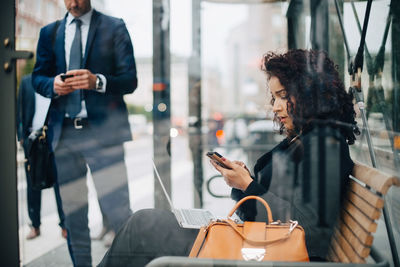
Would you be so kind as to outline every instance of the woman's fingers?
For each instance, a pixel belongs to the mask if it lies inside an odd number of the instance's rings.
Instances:
[[[244,163],[238,163],[230,161],[226,159],[223,161],[225,165],[229,167],[232,169],[228,169],[223,167],[219,165],[214,161],[212,160],[210,161],[211,163],[217,171],[219,171],[224,178],[225,181],[228,186],[242,190],[245,190],[250,183],[251,183],[252,179],[250,176],[250,174],[245,166],[243,168]]]
[[[244,162],[240,161],[234,161],[233,163],[238,165],[242,167],[250,174],[250,170],[249,170]]]
[[[221,158],[221,159],[226,166],[231,169],[235,168],[234,167],[234,162],[232,162],[226,158],[224,157]]]
[[[226,169],[216,163],[214,160],[210,160],[210,162],[214,167],[217,171],[219,171],[223,176],[223,170]]]
[[[233,161],[233,163],[242,167],[246,167],[246,165],[241,161]]]

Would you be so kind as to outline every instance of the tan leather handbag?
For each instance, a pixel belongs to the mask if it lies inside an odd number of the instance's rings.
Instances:
[[[207,227],[201,228],[190,253],[189,257],[240,260],[271,261],[309,261],[308,253],[306,248],[305,239],[305,233],[302,227],[298,225],[297,221],[290,221],[289,223],[273,222],[272,215],[270,208],[265,200],[257,196],[249,196],[242,199],[233,207],[226,220],[219,220],[211,222]],[[239,206],[245,201],[251,199],[255,199],[264,204],[268,214],[268,224],[261,222],[254,222],[246,221],[242,224],[238,224],[230,218]]]

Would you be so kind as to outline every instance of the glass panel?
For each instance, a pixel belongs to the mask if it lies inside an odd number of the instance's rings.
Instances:
[[[261,70],[263,55],[270,51],[284,54],[289,44],[288,34],[296,35],[300,47],[310,48],[314,45],[313,16],[307,0],[300,21],[297,35],[291,31],[287,16],[290,10],[289,3],[278,1],[271,3],[256,3],[251,1],[233,4],[228,1],[200,1],[199,29],[192,17],[192,1],[171,0],[162,2],[164,8],[163,23],[170,23],[170,79],[171,118],[170,141],[165,137],[163,149],[170,149],[170,156],[156,160],[165,161],[171,160],[171,198],[175,208],[194,208],[199,198],[204,207],[223,219],[236,202],[230,198],[231,188],[211,164],[205,154],[210,151],[216,151],[228,159],[242,161],[254,175],[253,168],[258,158],[279,144],[286,137],[279,133],[279,125],[273,122],[274,114],[265,74]],[[154,174],[152,160],[155,156],[153,145],[153,94],[157,89],[153,73],[153,35],[153,1],[105,0],[92,0],[92,6],[98,11],[123,19],[133,45],[139,87],[132,94],[130,90],[133,75],[123,76],[132,64],[132,57],[123,27],[117,28],[118,20],[107,20],[107,25],[99,23],[96,34],[91,35],[88,25],[82,25],[82,46],[89,46],[86,60],[88,69],[93,73],[103,75],[91,81],[91,90],[83,90],[83,98],[86,110],[78,121],[65,114],[69,101],[66,96],[55,97],[46,83],[34,82],[39,92],[53,96],[50,136],[59,140],[55,153],[63,207],[73,230],[70,235],[86,235],[82,253],[76,253],[76,261],[87,261],[90,253],[87,243],[91,243],[92,264],[97,265],[105,254],[113,239],[112,228],[116,232],[122,222],[127,221],[130,211],[121,212],[124,202],[134,212],[155,207],[154,192],[158,181]],[[393,51],[397,41],[393,39],[391,25],[385,46],[382,70],[370,76],[369,61],[365,57],[361,81],[362,93],[365,99],[367,120],[373,147],[369,147],[367,140],[368,136],[358,106],[354,105],[361,134],[350,148],[351,159],[372,166],[370,151],[375,151],[377,169],[399,176],[400,125],[399,118],[399,90],[396,78],[397,64]],[[66,240],[62,235],[55,191],[51,188],[33,192],[28,200],[28,181],[26,176],[23,144],[18,144],[18,191],[21,261],[24,266],[42,266],[46,265],[71,266],[72,262]],[[41,27],[57,19],[63,19],[66,13],[65,4],[70,0],[36,0],[34,5],[26,0],[16,0],[17,8],[16,27],[17,49],[36,51]],[[51,49],[57,46],[56,65],[47,60],[51,67],[37,70],[42,75],[52,77],[67,71],[63,66],[70,63],[71,50],[64,55],[66,47],[72,47],[76,29],[74,25],[56,33],[57,39],[52,43],[52,31],[42,32],[42,46]],[[332,1],[328,6],[329,28],[329,56],[334,59],[347,91],[352,84],[347,69],[348,62],[334,5]],[[390,0],[373,2],[366,42],[370,55],[374,61],[382,44]],[[343,21],[352,57],[357,53],[360,36],[350,2],[344,2],[343,7]],[[400,188],[392,188],[386,198],[386,206],[391,217],[395,240],[400,248],[399,236]],[[380,218],[374,244],[390,261],[391,255],[384,220]],[[23,77],[33,71],[37,55],[33,61],[18,61],[18,74],[19,94],[23,88]],[[141,227],[121,234],[140,233],[147,243],[154,234],[144,222]],[[31,226],[35,215],[40,218],[40,236],[28,240],[27,236],[35,234]],[[366,1],[361,1],[354,4],[362,26]],[[201,98],[196,108],[200,121],[192,113],[193,97]],[[92,90],[101,81],[107,84],[105,92]],[[174,216],[159,219],[160,225],[168,225],[171,218],[177,227]],[[36,214],[32,208],[28,211],[28,203],[39,203]],[[30,104],[20,102],[20,107],[26,112]],[[27,128],[31,128],[33,116],[31,112]],[[197,83],[191,84],[192,77],[201,77]],[[81,230],[87,223],[91,232]],[[120,55],[119,51],[127,49],[129,53]],[[146,211],[134,215],[147,216]],[[161,251],[154,245],[155,254]],[[175,228],[166,229],[175,234]]]

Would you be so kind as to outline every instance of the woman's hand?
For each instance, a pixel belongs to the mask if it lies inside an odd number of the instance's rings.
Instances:
[[[225,181],[230,187],[238,189],[244,191],[246,190],[248,186],[253,180],[250,175],[250,173],[248,169],[243,162],[235,161],[232,162],[225,158],[222,158],[222,159],[227,167],[232,168],[230,169],[224,168],[218,165],[212,160],[210,161],[211,163],[217,171],[219,171],[224,178]]]

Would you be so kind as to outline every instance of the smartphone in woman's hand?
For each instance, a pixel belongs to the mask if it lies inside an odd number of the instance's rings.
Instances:
[[[217,152],[207,152],[207,154],[206,155],[217,164],[222,167],[228,169],[232,169],[230,168],[223,163],[225,162],[221,159],[224,157]]]

